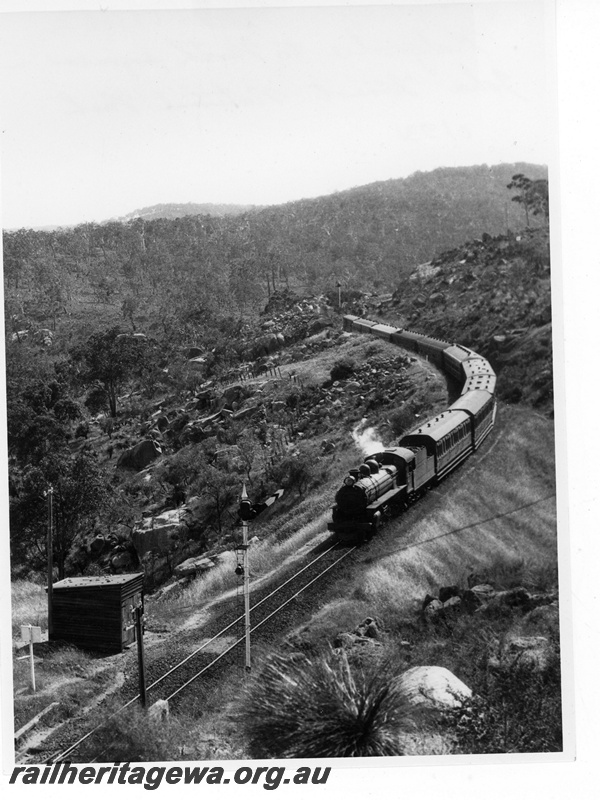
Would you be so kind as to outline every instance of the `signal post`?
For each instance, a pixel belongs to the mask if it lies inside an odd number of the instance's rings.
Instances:
[[[250,578],[248,548],[248,522],[253,519],[283,495],[283,488],[277,491],[263,502],[253,504],[250,500],[244,483],[242,489],[238,514],[242,522],[242,545],[237,547],[243,552],[242,572],[243,576],[244,614],[245,644],[245,669],[248,674],[251,670],[251,654],[250,635],[251,631],[250,614]],[[235,572],[239,575],[239,565]]]

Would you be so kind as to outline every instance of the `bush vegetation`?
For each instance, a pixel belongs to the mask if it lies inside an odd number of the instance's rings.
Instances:
[[[315,658],[298,655],[287,657],[276,655],[269,659],[249,689],[239,717],[248,738],[251,755],[256,758],[295,758],[385,756],[402,755],[401,732],[413,729],[414,724],[409,707],[393,680],[392,668],[378,663],[363,671],[352,668],[343,652]]]

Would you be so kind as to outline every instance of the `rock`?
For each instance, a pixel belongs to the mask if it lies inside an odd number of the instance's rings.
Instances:
[[[454,595],[446,600],[443,604],[443,608],[444,612],[451,610],[456,611],[460,610],[462,603],[462,599],[458,596]]]
[[[558,602],[555,601],[550,604],[537,606],[523,617],[523,624],[549,633],[558,634],[560,622]]]
[[[380,636],[379,628],[376,622],[373,618],[368,617],[353,631],[353,635],[376,639]]]
[[[119,457],[117,463],[117,467],[139,471],[145,468],[163,453],[160,447],[154,440],[148,439],[139,443],[132,448],[125,450]]]
[[[170,423],[170,429],[175,433],[181,432],[190,421],[191,417],[189,413],[183,413],[173,419]]]
[[[222,399],[227,406],[231,407],[233,402],[238,402],[238,403],[244,399],[245,395],[244,387],[240,384],[235,384],[229,387],[223,392]]]
[[[113,568],[118,569],[126,569],[132,567],[134,564],[134,560],[131,554],[127,551],[121,551],[111,556],[110,561]]]
[[[424,610],[432,601],[437,599],[432,595],[428,593],[427,593],[422,603],[421,609]]]
[[[213,560],[204,556],[194,558],[190,558],[175,567],[174,574],[179,577],[188,576],[193,576],[200,572],[208,571],[216,565]]]
[[[167,719],[169,715],[169,704],[167,699],[159,699],[148,708],[148,717],[152,720],[161,720],[163,721]]]
[[[49,347],[53,342],[54,335],[52,331],[48,329],[38,329],[33,335],[33,341],[37,344]]]
[[[504,609],[516,608],[520,608],[526,611],[531,610],[531,598],[528,591],[522,587],[517,587],[513,589],[497,592],[490,599],[477,609],[476,613],[489,614],[500,612]]]
[[[504,670],[524,668],[543,672],[548,666],[552,650],[549,640],[543,636],[523,636],[510,633],[500,648],[499,652],[488,660],[489,668]]]
[[[424,610],[425,615],[433,617],[443,608],[443,604],[439,599],[435,598],[428,603]]]
[[[453,585],[449,586],[441,587],[439,591],[439,598],[440,602],[445,603],[449,599],[453,597],[460,597],[461,592],[458,586]]]
[[[471,591],[475,596],[481,603],[487,602],[489,600],[495,595],[495,591],[494,587],[488,584],[478,584],[471,587]]]
[[[249,406],[233,413],[232,418],[234,420],[238,420],[248,418],[255,414],[259,410],[258,406]]]
[[[462,599],[462,605],[468,613],[473,613],[482,603],[481,599],[470,589],[468,589],[463,591],[461,601]]]
[[[132,535],[132,542],[140,559],[148,552],[153,551],[161,553],[169,552],[181,541],[188,538],[184,534],[185,528],[181,528],[181,519],[184,509],[173,509],[157,516],[144,519],[141,525],[135,528]]]
[[[309,324],[308,331],[309,335],[313,335],[320,332],[327,327],[331,327],[332,323],[329,319],[320,317],[320,318],[315,319]]]
[[[94,556],[100,555],[107,546],[107,542],[105,538],[101,536],[96,536],[90,544],[90,553]]]
[[[373,638],[352,633],[345,632],[337,635],[334,640],[333,645],[336,648],[342,648],[347,651],[361,652],[362,651],[369,652],[379,650],[383,646],[381,642]]]
[[[206,359],[203,357],[197,357],[188,359],[188,364],[189,368],[195,371],[201,371],[205,369],[206,365]]]
[[[410,669],[401,674],[396,680],[397,684],[412,706],[423,706],[435,709],[458,708],[468,699],[472,696],[472,690],[446,668],[435,666],[418,666]]]

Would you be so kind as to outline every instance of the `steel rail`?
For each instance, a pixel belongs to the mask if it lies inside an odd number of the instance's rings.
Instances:
[[[257,624],[251,628],[251,632],[255,631],[283,608],[335,566],[354,551],[357,547],[353,547],[347,551],[318,575],[306,584],[299,590]],[[242,636],[228,648],[224,651],[195,675],[165,699],[169,701],[185,688],[199,677],[239,644],[246,638]]]
[[[148,692],[159,684],[213,642],[241,621],[245,616],[240,615],[223,629],[206,641],[184,659],[178,663],[146,688]],[[107,721],[115,717],[129,707],[140,698],[139,692],[117,710],[108,716],[105,720],[83,736],[67,749],[50,758],[48,763],[63,760],[92,735],[105,725]],[[252,612],[304,572],[332,551],[337,546],[337,542],[322,553],[277,587],[257,603],[250,608]],[[244,637],[214,660],[211,665],[237,645]],[[326,570],[319,575],[325,574]],[[352,551],[347,551],[346,555]]]

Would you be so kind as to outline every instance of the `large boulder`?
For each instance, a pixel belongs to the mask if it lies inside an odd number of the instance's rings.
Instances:
[[[215,566],[215,564],[213,560],[205,556],[198,556],[200,557],[190,558],[175,567],[174,574],[179,577],[191,577],[201,572],[209,570]]]
[[[397,684],[411,705],[443,710],[444,709],[461,707],[465,701],[472,696],[472,690],[446,668],[435,666],[417,666],[407,670],[396,679]]]
[[[136,445],[132,448],[125,450],[120,456],[117,462],[117,467],[139,471],[144,469],[161,455],[162,451],[159,445],[154,440],[146,439]]]
[[[233,403],[239,403],[245,399],[246,391],[244,387],[240,384],[235,384],[226,388],[222,395],[222,400],[227,407],[231,408]]]
[[[269,355],[281,348],[284,342],[277,334],[272,333],[257,339],[250,349],[249,354],[251,360],[255,360]]]

